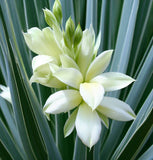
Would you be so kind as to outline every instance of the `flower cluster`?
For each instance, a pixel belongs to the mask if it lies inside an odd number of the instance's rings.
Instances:
[[[46,114],[58,114],[72,110],[71,114],[65,124],[64,129],[65,137],[70,135],[75,126],[78,135],[84,144],[91,148],[98,140],[101,132],[101,121],[108,129],[109,123],[108,117],[109,118],[120,121],[127,121],[135,119],[135,115],[129,105],[118,99],[111,97],[103,96],[108,91],[112,91],[121,89],[127,86],[135,80],[124,74],[116,72],[109,72],[103,73],[108,66],[110,62],[113,50],[108,50],[103,52],[97,56],[97,52],[100,44],[101,35],[99,33],[97,40],[95,40],[95,35],[92,26],[84,31],[82,31],[79,23],[76,28],[71,18],[68,19],[65,26],[65,30],[63,30],[61,26],[62,20],[62,8],[59,0],[56,0],[54,4],[52,12],[47,9],[44,10],[45,20],[49,26],[41,30],[35,27],[28,30],[24,35],[25,40],[29,48],[38,55],[33,58],[32,62],[33,74],[30,80],[32,82],[36,82],[49,87],[60,88],[60,90],[50,96],[46,102],[43,109]]]

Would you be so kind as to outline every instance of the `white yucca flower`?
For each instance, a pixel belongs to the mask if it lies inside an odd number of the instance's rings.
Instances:
[[[121,89],[129,85],[135,80],[124,74],[116,72],[109,72],[103,73],[108,66],[110,62],[113,50],[106,50],[96,57],[100,42],[100,33],[95,44],[95,35],[92,26],[88,29],[82,32],[78,25],[76,31],[73,22],[70,18],[66,24],[66,30],[65,32],[60,29],[60,20],[56,21],[58,16],[46,9],[44,10],[46,21],[50,26],[41,30],[35,27],[28,30],[28,32],[23,35],[28,46],[31,50],[39,55],[33,58],[32,64],[33,74],[30,81],[33,82],[37,82],[48,87],[61,88],[61,90],[51,95],[46,102],[43,109],[46,114],[57,114],[73,110],[65,125],[64,130],[65,137],[71,133],[75,127],[78,135],[84,144],[91,148],[99,139],[101,131],[101,122],[107,127],[109,126],[109,122],[108,118],[121,121],[127,121],[135,119],[135,114],[129,105],[118,99],[111,97],[103,96],[108,91],[112,91]]]

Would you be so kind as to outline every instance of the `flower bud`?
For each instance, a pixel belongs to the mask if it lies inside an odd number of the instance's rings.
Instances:
[[[82,38],[83,33],[81,27],[79,23],[75,31],[74,36],[74,46],[78,45],[80,42]]]
[[[56,17],[54,15],[51,11],[47,9],[43,9],[46,23],[52,28],[54,24],[55,25],[57,22]]]
[[[65,46],[69,48],[70,49],[72,45],[72,44],[69,38],[65,32],[64,31],[63,35]]]
[[[53,7],[53,12],[55,16],[58,23],[61,24],[62,20],[62,8],[61,4],[59,0],[55,0]]]
[[[74,35],[75,27],[73,20],[71,18],[71,17],[67,20],[65,28],[66,32],[67,35],[71,42],[72,43],[73,43],[73,39]]]

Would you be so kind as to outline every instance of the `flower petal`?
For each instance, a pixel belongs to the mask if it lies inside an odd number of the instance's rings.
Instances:
[[[85,79],[86,81],[91,80],[91,79],[99,74],[101,74],[106,69],[110,62],[113,50],[108,50],[103,52],[99,55],[99,56],[94,59],[94,60],[90,65],[87,71],[86,77]]]
[[[96,43],[94,47],[94,53],[96,57],[101,41],[101,31],[100,31],[97,38]]]
[[[94,83],[98,83],[102,85],[104,87],[105,91],[112,91],[121,89],[127,86],[131,83],[135,81],[134,79],[129,76],[126,75],[118,72],[106,72],[108,73],[104,73],[93,78],[90,82]]]
[[[76,126],[77,134],[85,145],[91,148],[98,140],[100,136],[101,130],[101,123],[100,119],[97,114],[96,111],[92,111],[90,107],[85,103],[84,103],[80,105],[76,119],[75,126]]]
[[[58,59],[60,58],[58,57],[61,53],[62,52],[55,40],[53,31],[48,27],[43,29],[42,31],[39,29],[35,27],[34,27],[30,29],[29,29],[27,33],[23,33],[25,40],[29,48],[34,52],[38,54],[45,55],[47,55],[55,57]]]
[[[34,73],[32,77],[30,79],[30,83],[37,82],[35,83],[39,83],[45,86],[55,88],[64,88],[65,86],[65,84],[58,80],[58,79],[51,75],[45,75],[37,73]]]
[[[45,55],[37,55],[39,56],[35,56],[32,60],[32,67],[34,72],[38,67],[39,67],[43,65],[47,64],[51,62],[56,64],[56,59],[53,58],[53,57]]]
[[[124,102],[116,98],[110,97],[104,97],[100,105],[100,106],[97,107],[97,110],[108,117],[115,120],[122,121],[128,121],[136,118],[135,114],[128,104],[127,104]]]
[[[50,63],[56,62],[52,57],[44,55],[39,55],[35,57],[34,57],[32,61],[33,73],[33,74],[30,80],[31,83],[35,82],[39,83],[48,87],[61,88],[62,88],[66,85],[65,84],[58,80],[56,77],[52,76],[52,73],[50,69],[49,65],[51,65]],[[56,64],[51,64],[54,65]]]
[[[85,30],[83,33],[82,40],[80,43],[80,49],[77,60],[77,63],[80,68],[81,73],[84,75],[93,57],[94,46],[95,40],[95,36],[92,26],[90,26],[90,28]]]
[[[82,74],[81,74],[79,70],[72,68],[62,68],[57,71],[58,72],[53,73],[53,77],[54,76],[62,82],[68,85],[77,89],[78,89],[80,84],[83,80]]]
[[[61,63],[63,68],[74,68],[79,70],[79,68],[75,61],[70,57],[68,55],[62,54],[60,57]]]
[[[100,103],[104,95],[104,89],[100,84],[96,83],[82,83],[80,86],[80,93],[83,99],[92,109],[92,110],[96,109],[96,108]]]
[[[64,126],[64,135],[65,137],[69,136],[72,132],[75,126],[75,122],[78,111],[78,107],[77,110],[76,108],[74,112],[73,110],[73,112],[67,120]]]
[[[2,85],[0,85],[0,89],[3,91],[0,93],[0,96],[9,102],[12,103],[10,91],[9,87],[6,87]]]
[[[59,91],[51,95],[47,100],[44,106],[44,109],[43,109],[45,113],[57,114],[59,113],[66,112],[74,108],[80,104],[82,99],[78,91],[74,90],[63,90]]]

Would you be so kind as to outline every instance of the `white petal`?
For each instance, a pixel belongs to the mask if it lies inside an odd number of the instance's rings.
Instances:
[[[85,77],[86,81],[91,80],[91,79],[99,74],[101,74],[108,66],[110,62],[113,50],[109,50],[102,52],[99,56],[94,59],[94,60],[90,65],[87,71],[86,78]]]
[[[80,93],[83,99],[92,109],[92,110],[96,109],[96,108],[100,103],[103,98],[104,94],[104,90],[103,88],[100,84],[96,83],[82,83],[80,86]]]
[[[51,95],[47,100],[44,106],[44,109],[43,109],[45,113],[57,114],[59,113],[66,112],[74,108],[79,105],[82,99],[78,91],[74,90],[63,90],[59,91]]]
[[[84,103],[80,105],[79,110],[77,115],[75,124],[77,132],[77,134],[85,145],[91,148],[98,140],[100,136],[101,130],[101,123],[100,119],[97,114],[96,111],[92,111],[90,107],[86,104]]]
[[[94,53],[96,57],[100,44],[101,40],[101,31],[100,31],[97,38],[96,43],[94,47]]]
[[[55,62],[53,58],[52,60],[52,57],[44,55],[39,55],[35,57],[34,57],[32,61],[33,69],[33,74],[30,80],[31,83],[35,82],[39,83],[48,87],[61,88],[62,88],[66,85],[65,84],[58,80],[56,77],[52,76],[52,71],[50,69],[50,64],[51,66],[50,62],[51,63]],[[56,65],[54,64],[52,64],[52,65]]]
[[[33,71],[34,71],[39,67],[46,64],[51,63],[49,62],[56,63],[56,61],[53,57],[45,55],[37,55],[39,56],[35,56],[32,60],[32,65]]]
[[[67,120],[64,126],[64,135],[65,137],[69,136],[72,132],[75,126],[75,122],[78,110],[78,107],[77,110],[76,108],[74,112],[73,110],[73,112]]]
[[[83,80],[82,74],[81,74],[79,70],[72,68],[67,68],[63,69],[64,68],[58,70],[58,71],[53,74],[53,76],[54,76],[62,82],[70,86],[78,89],[80,84]]]
[[[66,85],[53,76],[51,75],[46,75],[35,73],[34,73],[32,77],[30,79],[30,83],[37,82],[35,83],[39,83],[45,86],[55,88],[64,88]]]
[[[86,29],[83,33],[82,41],[80,43],[80,47],[79,54],[77,59],[77,63],[80,68],[81,73],[84,75],[93,57],[94,47],[95,39],[95,35],[92,27],[91,25],[90,29]]]
[[[27,33],[23,33],[25,40],[29,48],[34,52],[38,54],[45,55],[47,55],[55,57],[58,59],[59,59],[59,54],[61,54],[61,50],[58,45],[54,37],[54,33],[53,32],[49,27],[45,28],[41,31],[41,30],[35,27],[34,27],[30,29],[29,29]]]
[[[12,103],[10,91],[9,87],[6,87],[2,85],[0,85],[0,89],[3,91],[0,93],[0,96],[9,102]]]
[[[63,68],[74,68],[79,70],[79,68],[75,61],[70,57],[68,55],[62,54],[60,57],[61,63]]]
[[[135,81],[134,79],[129,76],[126,75],[118,72],[106,72],[108,73],[104,73],[93,78],[90,82],[94,83],[98,83],[102,85],[104,87],[105,91],[111,91],[118,90],[124,88],[130,84]]]
[[[98,112],[99,111],[108,117],[115,120],[122,121],[128,121],[136,118],[135,114],[128,104],[127,104],[124,102],[116,98],[110,97],[104,97],[100,105],[100,106],[97,107]]]

